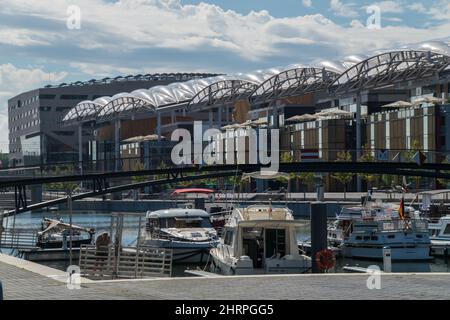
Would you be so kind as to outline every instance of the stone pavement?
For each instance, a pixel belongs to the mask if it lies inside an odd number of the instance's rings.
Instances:
[[[5,299],[31,299],[35,300],[82,299],[92,300],[121,299],[173,299],[177,300],[186,299],[221,299],[225,300],[262,299],[389,299],[450,299],[450,274],[382,274],[381,279],[381,290],[369,290],[366,285],[368,275],[359,274],[321,275],[225,277],[211,278],[186,278],[131,280],[88,282],[82,284],[80,290],[69,290],[64,282],[0,261],[0,279],[3,283]]]

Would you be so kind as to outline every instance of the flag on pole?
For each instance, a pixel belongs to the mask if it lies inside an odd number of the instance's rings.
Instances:
[[[403,197],[400,204],[399,211],[399,216],[401,220],[405,220],[405,212],[404,197]]]

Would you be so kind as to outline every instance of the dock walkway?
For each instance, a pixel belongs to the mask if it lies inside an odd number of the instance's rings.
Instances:
[[[24,266],[12,259],[5,259],[4,255],[0,255],[0,279],[3,283],[4,299],[31,299],[35,300],[82,299],[88,300],[141,299],[148,299],[152,300],[165,299],[184,300],[189,299],[254,300],[267,299],[380,299],[450,299],[450,274],[382,274],[381,279],[381,290],[369,290],[366,285],[368,275],[364,274],[297,275],[222,277],[205,278],[201,277],[103,281],[95,281],[83,280],[80,290],[69,290],[66,285],[63,272],[38,265],[28,264]]]

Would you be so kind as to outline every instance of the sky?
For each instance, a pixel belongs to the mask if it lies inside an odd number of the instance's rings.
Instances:
[[[351,54],[362,54],[384,48],[393,48],[401,45],[430,40],[450,39],[450,0],[411,0],[383,1],[335,0],[130,0],[0,0],[0,132],[7,132],[7,100],[19,93],[49,84],[57,84],[63,82],[82,81],[109,76],[165,72],[209,72],[226,73],[243,72],[293,64],[310,64],[323,59],[335,60]],[[0,139],[0,150],[7,152],[8,138],[4,134]],[[379,21],[376,28],[371,27]]]

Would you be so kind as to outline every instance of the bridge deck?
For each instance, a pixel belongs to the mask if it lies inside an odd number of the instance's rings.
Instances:
[[[202,278],[198,277],[188,278],[105,281],[96,282],[85,281],[80,290],[68,290],[64,281],[64,274],[60,271],[29,263],[24,267],[15,258],[11,258],[0,255],[0,279],[3,283],[5,299],[116,299],[173,299],[178,300],[195,299],[221,299],[225,300],[248,299],[399,299],[450,299],[450,274],[383,274],[381,280],[381,290],[369,290],[366,285],[368,275],[361,274],[274,276],[219,277],[209,278]]]

